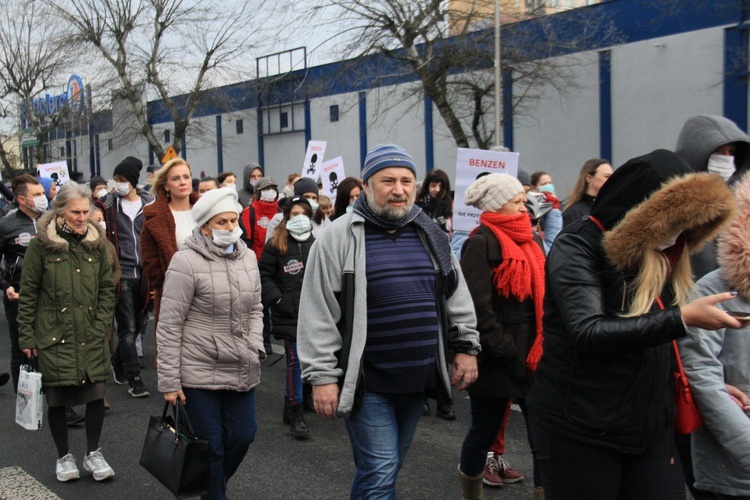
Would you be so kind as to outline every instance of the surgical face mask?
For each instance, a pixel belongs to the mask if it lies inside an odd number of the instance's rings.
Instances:
[[[271,202],[275,201],[278,194],[278,192],[274,189],[266,189],[260,192],[260,200],[266,202]]]
[[[100,199],[107,195],[108,193],[109,192],[105,189],[99,189],[95,194],[96,198]]]
[[[555,189],[554,184],[550,183],[539,187],[539,191],[546,192],[553,194],[555,193]]]
[[[287,185],[286,187],[285,185],[283,192],[285,196],[286,197],[290,198],[294,196],[294,187],[289,185]]]
[[[230,188],[236,191],[237,189],[237,188],[236,184],[228,183],[221,187],[223,187]]]
[[[310,205],[312,209],[312,210],[314,216],[319,207],[319,203],[316,201],[312,199],[309,199],[307,200]]]
[[[257,185],[258,179],[253,180],[252,178],[250,181],[250,185],[253,187],[255,187]]]
[[[711,154],[708,160],[707,170],[712,173],[716,173],[722,177],[726,181],[733,175],[736,170],[734,160],[734,156],[730,156],[717,154]]]
[[[99,221],[98,223],[106,233],[107,229],[106,223],[103,219],[102,221]]]
[[[232,230],[233,231],[225,230],[215,229],[208,226],[211,230],[213,234],[213,242],[217,247],[224,248],[228,247],[238,241],[242,234],[242,230],[239,225]]]
[[[311,221],[309,217],[303,214],[300,214],[289,219],[286,224],[286,229],[294,236],[301,236],[311,231],[312,227]]]
[[[346,208],[346,213],[351,213],[353,210],[353,205],[348,205]]]
[[[132,187],[129,182],[115,182],[115,190],[118,195],[122,197],[124,197],[128,195],[133,188]]]
[[[34,212],[38,214],[42,214],[48,209],[49,203],[45,195],[43,194],[34,198],[25,198],[28,199],[32,199],[35,205],[29,208]]]

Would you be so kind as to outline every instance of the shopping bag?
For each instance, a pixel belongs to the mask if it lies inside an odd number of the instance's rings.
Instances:
[[[30,360],[29,364],[23,364],[20,368],[19,378],[16,401],[16,422],[24,428],[28,430],[36,430],[42,427],[43,415],[43,399],[42,374],[37,371],[34,361]]]
[[[198,439],[193,430],[184,407],[178,400],[173,409],[173,416],[167,414],[170,404],[166,402],[161,417],[151,415],[139,464],[178,498],[184,498],[208,493],[210,470],[210,449],[208,440]]]

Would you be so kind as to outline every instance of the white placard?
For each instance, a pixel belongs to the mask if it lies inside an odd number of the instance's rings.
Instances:
[[[311,178],[317,182],[321,168],[319,167],[323,162],[327,141],[317,141],[311,140],[308,144],[307,150],[301,174],[302,177],[307,177]]]
[[[517,177],[519,153],[458,148],[457,155],[453,225],[453,230],[471,231],[479,225],[479,217],[482,211],[466,205],[464,201],[464,194],[469,185],[483,174],[502,173]]]
[[[63,161],[37,165],[37,173],[39,178],[51,178],[60,186],[66,184],[70,179],[68,172],[67,163]]]
[[[335,200],[339,183],[346,177],[344,165],[342,157],[340,156],[326,162],[321,165],[321,179],[323,186],[323,193],[327,195],[331,200]]]

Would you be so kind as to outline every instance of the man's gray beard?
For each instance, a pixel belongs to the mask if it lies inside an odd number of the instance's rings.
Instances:
[[[403,207],[396,207],[389,205],[386,201],[386,205],[382,207],[376,204],[372,196],[366,196],[367,203],[372,212],[384,220],[393,221],[401,219],[410,213],[413,206],[414,200],[413,198],[406,203]]]

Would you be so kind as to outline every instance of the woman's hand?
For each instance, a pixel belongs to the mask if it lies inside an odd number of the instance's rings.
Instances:
[[[26,357],[26,358],[30,359],[33,357],[31,356],[36,357],[38,353],[37,349],[23,349],[22,351]]]
[[[741,390],[736,387],[726,383],[726,389],[731,399],[745,412],[750,411],[750,398]]]
[[[178,398],[182,404],[186,403],[186,398],[182,390],[177,391],[164,393],[163,395],[165,400],[173,405],[175,405]]]
[[[696,299],[681,308],[682,318],[686,325],[708,330],[715,330],[724,328],[740,329],[747,325],[716,307],[717,303],[732,299],[737,296],[737,292],[727,292],[725,293],[710,295]]]

